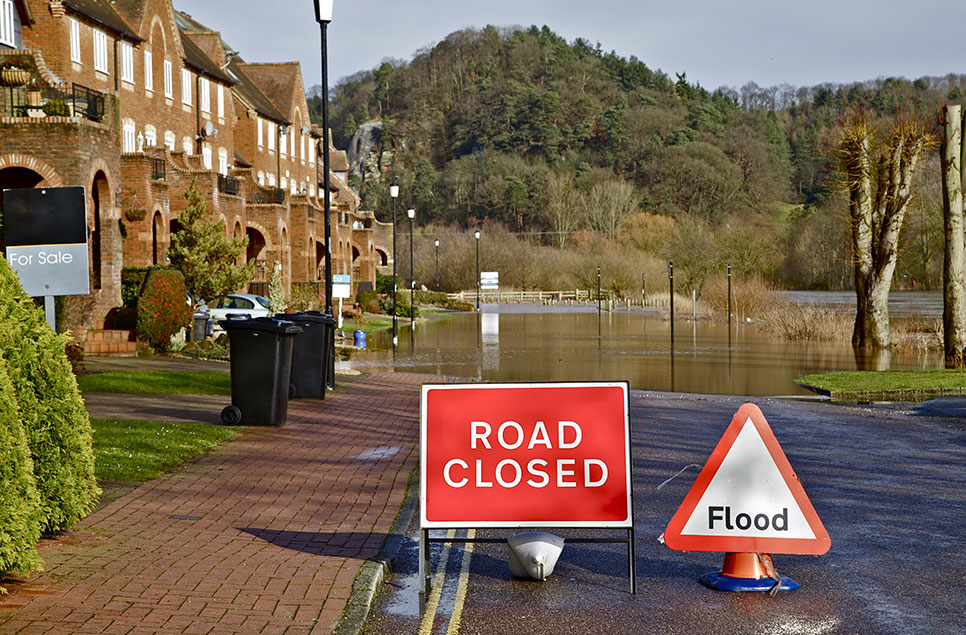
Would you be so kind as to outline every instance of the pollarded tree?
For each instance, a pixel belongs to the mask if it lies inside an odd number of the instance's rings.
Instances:
[[[840,168],[848,189],[855,286],[857,303],[852,343],[856,348],[886,348],[891,341],[888,307],[888,297],[897,260],[897,246],[900,230],[912,197],[912,179],[923,151],[932,143],[932,137],[921,122],[903,118],[894,123],[886,134],[868,122],[864,114],[857,114],[846,121],[839,147]]]
[[[941,144],[942,179],[945,245],[943,277],[944,299],[943,324],[945,368],[964,368],[963,348],[966,344],[966,289],[963,284],[966,271],[966,245],[964,241],[964,195],[963,153],[966,149],[963,144],[963,119],[961,105],[944,105],[939,114],[939,123],[943,128],[943,136]]]
[[[227,239],[224,221],[211,218],[204,197],[193,182],[185,194],[189,206],[177,216],[182,229],[172,234],[168,256],[172,264],[179,268],[183,274],[188,291],[197,297],[208,300],[233,292],[249,283],[253,276],[253,263],[238,265],[237,261],[244,253],[248,241],[247,237]]]

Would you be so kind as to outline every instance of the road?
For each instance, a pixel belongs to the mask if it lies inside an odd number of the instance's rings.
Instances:
[[[801,589],[776,595],[723,593],[699,585],[699,576],[720,569],[723,554],[670,551],[658,539],[693,482],[699,466],[703,465],[742,401],[738,398],[634,391],[631,402],[638,594],[629,594],[626,557],[622,545],[566,544],[553,575],[544,582],[513,579],[509,574],[505,544],[432,545],[437,594],[430,596],[426,613],[420,616],[417,602],[415,523],[365,632],[372,634],[425,633],[780,633],[966,633],[966,509],[966,400],[942,399],[919,405],[851,406],[823,402],[756,398],[831,537],[831,550],[823,556],[774,555],[776,569],[801,584]],[[517,530],[480,530],[478,536],[507,537]],[[685,469],[661,489],[658,485]],[[447,563],[440,574],[441,555]],[[566,537],[574,532],[552,531]]]

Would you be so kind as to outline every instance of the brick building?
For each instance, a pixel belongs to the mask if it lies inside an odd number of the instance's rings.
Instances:
[[[0,90],[0,187],[84,186],[87,194],[91,279],[95,307],[90,326],[100,327],[108,310],[120,304],[121,267],[162,264],[191,182],[206,194],[209,210],[224,221],[228,235],[248,237],[246,259],[257,263],[256,283],[279,263],[285,285],[316,284],[324,278],[324,226],[319,149],[323,132],[310,122],[299,63],[271,64],[248,63],[213,30],[176,11],[169,0],[0,0],[0,67],[5,60],[27,67],[30,77],[2,75]],[[354,283],[374,281],[376,266],[388,264],[384,241],[392,235],[376,225],[372,212],[359,210],[359,200],[346,183],[348,164],[345,155],[330,146],[333,273],[352,273]]]

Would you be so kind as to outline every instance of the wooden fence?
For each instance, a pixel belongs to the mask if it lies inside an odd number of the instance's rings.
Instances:
[[[583,303],[592,304],[596,303],[596,290],[575,289],[563,291],[543,291],[483,290],[479,292],[480,303],[541,303],[546,305],[555,304],[579,304]],[[667,293],[648,294],[645,304],[643,297],[619,299],[613,291],[601,290],[600,301],[610,307],[630,306],[637,306],[668,307],[669,301]],[[449,298],[469,303],[475,303],[478,293],[474,290],[448,294]]]

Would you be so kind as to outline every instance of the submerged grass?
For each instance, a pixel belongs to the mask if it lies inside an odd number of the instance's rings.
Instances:
[[[230,376],[229,372],[209,371],[118,371],[78,376],[78,383],[81,391],[138,394],[197,394],[230,395]]]
[[[174,467],[193,457],[206,452],[238,432],[238,428],[197,424],[105,419],[91,419],[94,431],[95,473],[98,480],[141,482],[153,480]]]

